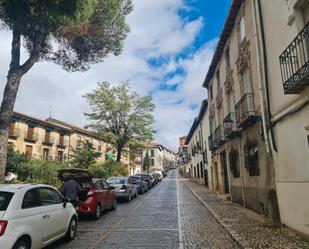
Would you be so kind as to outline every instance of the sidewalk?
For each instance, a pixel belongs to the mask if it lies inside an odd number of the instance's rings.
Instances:
[[[287,228],[275,228],[262,216],[239,205],[229,201],[225,201],[214,192],[208,191],[204,186],[189,180],[183,182],[191,191],[203,204],[229,233],[232,238],[243,248],[248,249],[250,248],[255,249],[278,249],[298,249],[300,248],[309,249],[309,242],[293,231]]]

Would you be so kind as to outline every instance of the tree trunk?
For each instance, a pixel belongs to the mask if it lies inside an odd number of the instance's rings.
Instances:
[[[20,37],[21,37],[19,32],[13,29],[13,35],[11,51],[11,60],[10,67],[7,78],[7,82],[4,91],[3,98],[0,109],[0,182],[4,181],[5,174],[5,170],[7,158],[7,152],[8,134],[14,107],[18,90],[21,80],[22,76],[30,69],[39,58],[40,53],[42,46],[43,37],[40,35],[36,36],[33,42],[33,48],[27,61],[22,65],[20,65],[20,45],[21,47]]]
[[[121,161],[123,146],[123,144],[117,144],[117,157],[116,161],[119,162]]]
[[[2,104],[0,110],[0,182],[4,182],[5,173],[5,169],[7,157],[8,134],[10,124],[13,113],[14,106],[17,94],[21,79],[22,75],[15,73],[9,72],[7,79],[7,83],[5,87]]]

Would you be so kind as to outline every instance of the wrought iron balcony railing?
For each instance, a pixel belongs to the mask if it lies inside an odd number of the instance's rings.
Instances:
[[[10,128],[9,133],[9,138],[14,139],[18,138],[20,135],[20,130],[16,128],[12,130]]]
[[[58,141],[57,146],[61,148],[66,148],[68,146],[68,142],[66,141]]]
[[[280,66],[283,84],[285,94],[293,94],[300,93],[305,87],[309,85],[309,21],[296,37],[279,57],[280,62]]]
[[[214,136],[214,145],[216,146],[220,146],[223,142],[224,144],[223,125],[220,125],[215,129]]]
[[[211,151],[215,151],[216,150],[216,146],[215,148],[213,140],[213,135],[210,135],[208,138],[208,142],[209,150]]]
[[[39,137],[38,133],[34,133],[32,134],[25,134],[24,139],[25,140],[29,142],[31,142],[36,143],[34,142],[38,141]]]
[[[52,138],[46,139],[46,137],[42,143],[45,145],[50,146],[55,143],[55,139],[51,137]]]
[[[251,93],[248,93],[244,94],[240,101],[236,104],[235,108],[236,114],[236,118],[237,126],[240,127],[246,127],[250,125],[254,119],[256,115],[256,113],[254,109],[253,96],[253,94]]]
[[[239,131],[238,127],[237,126],[236,120],[236,116],[235,112],[230,112],[224,119],[223,124],[224,122],[224,136],[227,138],[232,138],[238,135]]]

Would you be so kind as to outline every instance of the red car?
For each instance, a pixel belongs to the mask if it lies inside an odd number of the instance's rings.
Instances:
[[[82,191],[78,193],[77,210],[78,214],[88,215],[92,215],[95,219],[99,219],[103,210],[115,210],[117,207],[117,203],[115,191],[111,191],[115,188],[111,186],[103,179],[95,178],[94,179],[91,173],[85,170],[81,169],[69,168],[71,169],[63,169],[58,171],[58,177],[63,181],[69,178],[75,180],[81,185]]]

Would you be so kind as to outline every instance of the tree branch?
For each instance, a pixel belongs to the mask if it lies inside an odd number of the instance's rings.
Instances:
[[[32,66],[37,62],[40,56],[41,50],[42,50],[43,36],[41,35],[36,35],[36,36],[33,43],[33,47],[29,57],[25,62],[24,64],[20,66],[20,68],[22,72],[22,74],[24,74],[28,71],[29,71]]]

